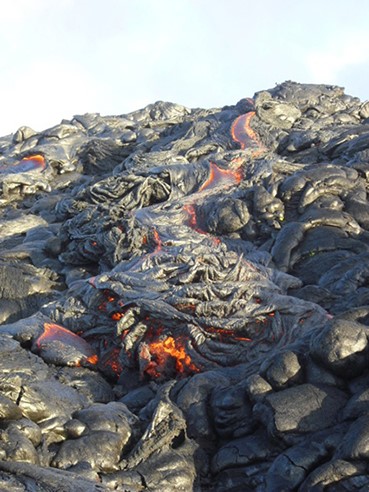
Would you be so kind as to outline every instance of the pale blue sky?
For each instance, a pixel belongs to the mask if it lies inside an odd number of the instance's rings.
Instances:
[[[326,83],[344,86],[349,94],[369,100],[369,0],[363,0],[203,0],[3,0],[0,11],[1,70],[0,75],[0,135],[9,134],[23,124],[41,130],[84,112],[99,112],[103,114],[123,114],[160,99],[177,102],[190,107],[214,107],[235,103],[240,99],[289,79],[301,82]]]

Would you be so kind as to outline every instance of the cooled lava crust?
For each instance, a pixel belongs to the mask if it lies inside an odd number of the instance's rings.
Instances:
[[[169,102],[157,102],[130,114],[117,116],[80,115],[39,133],[25,126],[0,141],[0,490],[21,491],[166,491],[366,491],[369,487],[369,201],[369,103],[345,94],[341,87],[287,82],[220,109],[191,109]]]

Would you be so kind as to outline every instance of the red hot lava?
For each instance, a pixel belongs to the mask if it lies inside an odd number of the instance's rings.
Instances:
[[[141,344],[140,351],[140,358],[143,362],[142,367],[142,373],[146,374],[152,377],[157,378],[168,375],[168,372],[174,372],[180,375],[185,376],[201,371],[193,363],[185,348],[185,338],[180,336],[174,339],[171,335],[160,340]]]
[[[223,169],[219,167],[214,163],[210,161],[208,178],[200,187],[197,193],[218,188],[226,188],[238,184],[242,181],[243,175],[241,167],[242,161],[238,160],[235,160],[234,164],[238,163],[237,169]],[[183,206],[183,210],[188,214],[188,218],[187,225],[200,234],[207,234],[204,230],[199,227],[195,203],[188,203]]]
[[[74,333],[59,325],[52,323],[44,323],[44,331],[37,339],[35,344],[38,350],[46,349],[54,343],[62,344],[67,349],[71,347],[80,353],[82,359],[92,364],[97,364],[98,358],[89,344],[83,339]]]
[[[239,143],[242,150],[244,150],[252,143],[255,147],[255,143],[262,151],[263,146],[258,136],[251,126],[251,121],[255,115],[254,111],[241,115],[234,121],[231,127],[231,133],[233,140]]]
[[[183,210],[188,213],[188,218],[187,225],[200,234],[208,234],[198,226],[198,223],[196,209],[194,204],[187,204],[183,206]]]
[[[219,187],[227,187],[238,184],[241,182],[243,176],[242,171],[240,167],[234,170],[228,169],[224,169],[220,168],[214,163],[210,162],[209,176],[207,180],[203,183],[199,189],[200,192],[206,190],[213,189]]]
[[[164,336],[161,331],[155,333],[155,337],[149,332],[140,344],[138,354],[141,376],[147,376],[157,379],[165,378],[169,376],[186,376],[201,371],[193,362],[186,347],[187,343],[185,336]],[[198,193],[219,188],[226,188],[237,185],[243,180],[242,159],[237,158],[232,161],[233,169],[223,169],[211,161],[209,165],[209,175],[207,179],[198,189]],[[252,112],[239,116],[234,122],[231,129],[233,139],[240,144],[243,150],[252,142],[254,146],[263,147],[251,126],[250,121],[256,113]],[[182,207],[188,216],[187,224],[198,233],[205,234],[207,233],[198,227],[196,204],[197,197],[193,197],[195,202],[186,204]],[[119,375],[122,369],[119,359],[119,348],[116,348],[105,361],[99,361],[104,366],[109,366],[115,374]],[[251,342],[250,338],[236,335],[233,331],[210,328],[208,333],[217,333],[220,339],[231,338],[237,342]],[[154,244],[154,250],[150,255],[158,254],[164,246],[158,232],[154,227],[151,240]],[[115,304],[116,297],[105,291],[105,301],[99,306],[99,310],[108,311],[107,306],[111,303]],[[124,316],[124,309],[110,313],[111,320],[118,321]],[[145,247],[150,240],[145,234],[142,239],[142,243]],[[214,238],[217,243],[220,239]]]
[[[18,163],[12,166],[0,166],[0,172],[11,173],[21,173],[35,170],[42,171],[46,168],[46,163],[45,158],[41,155],[37,154],[29,157],[25,157]]]

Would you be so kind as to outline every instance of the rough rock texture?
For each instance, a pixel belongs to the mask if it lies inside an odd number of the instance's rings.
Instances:
[[[0,489],[19,491],[240,491],[363,491],[369,488],[369,342],[369,103],[345,94],[341,87],[286,82],[220,109],[192,109],[161,101],[129,114],[120,116],[80,115],[39,133],[25,126],[0,141]]]

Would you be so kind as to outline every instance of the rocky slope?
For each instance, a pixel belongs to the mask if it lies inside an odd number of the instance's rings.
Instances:
[[[0,140],[0,487],[16,491],[168,491],[210,490],[218,491],[363,491],[369,488],[368,456],[369,410],[369,205],[367,199],[369,172],[369,104],[345,94],[341,87],[287,82],[220,109],[192,109],[160,101],[128,115],[102,117],[96,113],[77,116],[39,134],[26,126]]]

